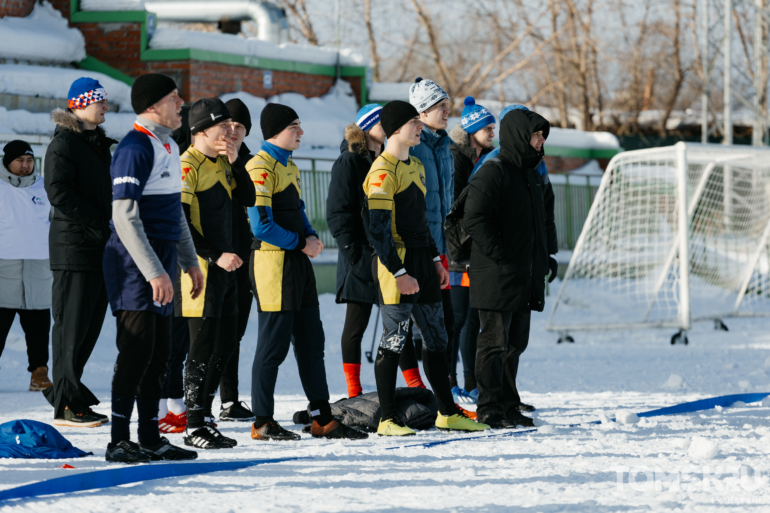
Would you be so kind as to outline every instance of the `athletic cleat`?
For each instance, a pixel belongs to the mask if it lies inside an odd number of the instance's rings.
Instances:
[[[108,423],[110,420],[108,416],[103,414],[100,414],[96,412],[89,407],[88,409],[88,413],[92,416],[100,420],[102,424]]]
[[[58,426],[75,427],[84,427],[91,428],[100,426],[103,422],[96,417],[92,416],[90,413],[76,414],[66,406],[63,417],[57,418],[54,419],[54,425]]]
[[[435,424],[438,429],[442,431],[457,431],[472,432],[490,429],[489,425],[478,422],[471,419],[461,412],[449,416],[445,416],[439,413],[436,420]]]
[[[156,461],[165,460],[169,461],[192,460],[197,459],[198,455],[195,451],[188,450],[172,445],[166,437],[161,437],[157,444],[151,445],[139,444],[140,450],[149,456],[152,461]]]
[[[252,422],[251,433],[251,438],[255,440],[291,441],[299,440],[302,438],[297,434],[283,428],[274,420],[270,420],[258,429]]]
[[[476,398],[472,397],[468,392],[456,385],[452,390],[453,399],[455,403],[460,404],[476,404]]]
[[[183,433],[187,425],[187,413],[186,411],[181,414],[177,415],[170,412],[162,419],[159,420],[159,431],[162,433]]]
[[[475,411],[467,410],[461,407],[457,404],[454,405],[464,414],[464,415],[473,420],[477,420],[477,414]]]
[[[536,410],[536,409],[533,405],[529,405],[524,403],[520,403],[518,407],[520,412],[531,412]]]
[[[535,427],[533,419],[525,416],[516,410],[514,413],[508,416],[506,420],[510,423],[517,427]]]
[[[253,422],[257,419],[252,411],[247,407],[243,401],[233,403],[230,407],[221,410],[219,419],[221,422],[228,421],[249,422]]]
[[[310,431],[311,435],[318,438],[337,439],[364,439],[368,438],[368,434],[357,430],[348,426],[337,420],[334,420],[325,425],[321,425],[315,420],[313,420]]]
[[[474,390],[467,392],[469,397],[473,401],[472,404],[477,404],[478,400],[479,394],[478,388],[475,388]]]
[[[378,426],[377,433],[380,436],[413,436],[417,433],[407,426],[396,416],[388,419],[381,419]]]
[[[151,460],[151,456],[142,451],[138,444],[133,442],[124,440],[115,444],[109,443],[105,455],[105,460],[109,462],[133,464],[140,463],[149,463]]]
[[[204,426],[196,429],[191,433],[188,427],[185,431],[184,441],[185,445],[207,450],[212,449],[223,449],[235,447],[238,443],[235,440],[224,436],[215,428],[209,425]]]

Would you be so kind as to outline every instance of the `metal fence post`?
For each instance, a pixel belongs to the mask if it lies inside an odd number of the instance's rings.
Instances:
[[[567,230],[567,242],[570,248],[574,247],[572,219],[573,219],[572,205],[571,198],[571,191],[569,179],[569,174],[565,174],[565,194]]]

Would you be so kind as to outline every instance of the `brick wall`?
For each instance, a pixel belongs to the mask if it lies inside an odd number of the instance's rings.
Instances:
[[[165,73],[175,79],[184,98],[191,102],[203,98],[241,90],[260,97],[267,97],[288,92],[295,92],[310,98],[324,95],[334,83],[334,77],[281,71],[273,71],[272,89],[263,88],[263,69],[201,61],[142,61],[140,57],[141,23],[76,23],[75,25],[85,36],[87,54],[133,77],[149,72]],[[53,0],[53,5],[69,18],[69,0]],[[361,80],[358,76],[346,79],[351,83],[356,99],[360,99]]]
[[[8,16],[25,17],[29,15],[32,11],[37,0],[0,0],[0,17]]]

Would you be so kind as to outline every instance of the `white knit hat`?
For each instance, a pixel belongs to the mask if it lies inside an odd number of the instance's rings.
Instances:
[[[424,80],[420,77],[417,77],[414,84],[410,88],[409,97],[409,101],[417,110],[419,114],[437,103],[448,97],[447,93],[439,86],[431,80]]]

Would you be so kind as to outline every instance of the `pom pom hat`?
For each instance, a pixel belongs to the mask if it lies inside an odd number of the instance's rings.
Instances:
[[[418,113],[421,113],[444,99],[448,97],[447,93],[439,86],[431,80],[424,80],[420,77],[416,77],[414,85],[410,86],[409,97],[409,102],[417,109]]]
[[[105,89],[97,80],[86,77],[82,77],[74,81],[69,89],[68,98],[68,107],[71,109],[83,109],[96,102],[107,99],[107,95]]]
[[[494,116],[484,107],[475,103],[475,99],[469,96],[465,98],[464,103],[465,106],[462,112],[461,123],[462,127],[467,133],[471,134],[475,133],[488,125],[496,122]]]

